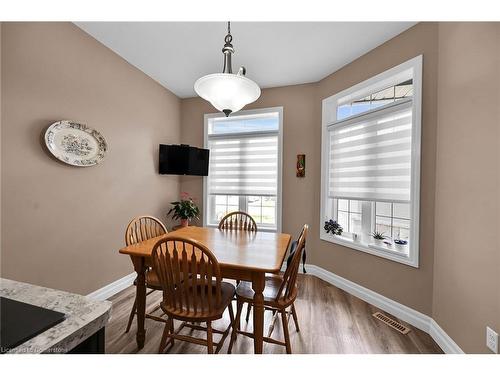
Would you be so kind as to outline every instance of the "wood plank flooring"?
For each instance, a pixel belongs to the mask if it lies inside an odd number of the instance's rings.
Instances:
[[[300,326],[300,332],[296,332],[292,320],[289,325],[293,354],[304,353],[317,354],[326,353],[335,354],[364,353],[443,353],[439,347],[428,334],[406,323],[393,318],[411,328],[411,333],[403,335],[373,317],[373,313],[381,310],[333,286],[314,276],[306,275],[299,275],[299,295],[295,304]],[[135,287],[130,287],[111,298],[113,304],[112,317],[106,329],[106,353],[157,353],[164,324],[146,318],[146,346],[138,352],[135,340],[135,318],[129,333],[124,333],[135,294]],[[169,353],[206,353],[206,347],[177,341]],[[239,334],[232,353],[253,353],[253,341]],[[286,348],[264,342],[264,353],[284,354]],[[161,301],[161,292],[156,292],[147,297],[148,310]],[[283,340],[283,332],[280,319],[278,318],[272,337]],[[214,328],[223,329],[230,323],[226,312],[224,318],[214,323]],[[242,316],[241,328],[248,331],[252,331],[252,317],[247,324]],[[271,312],[265,312],[265,335],[271,319]],[[229,341],[228,337],[220,353],[226,353]],[[197,337],[203,337],[204,332],[194,332]],[[218,341],[219,336],[215,335],[214,341]],[[246,304],[242,314],[246,313]]]

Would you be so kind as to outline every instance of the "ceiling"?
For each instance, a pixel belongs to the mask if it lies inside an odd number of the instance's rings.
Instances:
[[[239,66],[244,65],[247,70],[246,75],[264,88],[316,82],[412,26],[416,22],[233,22],[230,27],[235,51],[233,58],[233,72],[237,72]],[[222,71],[223,56],[221,51],[227,30],[227,24],[223,22],[77,22],[76,25],[178,96],[184,98],[196,96],[193,87],[195,81],[201,76]]]

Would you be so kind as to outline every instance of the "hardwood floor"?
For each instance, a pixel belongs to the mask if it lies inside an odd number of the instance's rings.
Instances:
[[[362,353],[443,353],[439,347],[428,334],[404,322],[399,321],[412,329],[406,336],[401,334],[380,321],[372,317],[373,313],[381,310],[313,276],[307,275],[299,275],[299,295],[295,304],[300,324],[300,332],[296,332],[292,321],[289,325],[293,354],[304,353],[316,354],[325,353],[335,354]],[[130,287],[111,298],[113,305],[111,320],[106,328],[106,353],[157,353],[163,329],[163,323],[147,319],[145,324],[146,328],[146,346],[138,352],[135,340],[135,318],[130,333],[124,333],[135,293],[135,287]],[[206,353],[205,347],[177,341],[169,353]],[[253,353],[253,341],[239,334],[231,352],[236,353]],[[264,343],[264,353],[285,353],[285,347]],[[148,311],[161,300],[161,292],[156,292],[147,297]],[[215,328],[222,329],[230,322],[226,312],[224,318],[213,323]],[[281,322],[278,318],[272,337],[283,338]],[[252,330],[252,318],[246,323],[242,316],[241,329]],[[271,320],[271,312],[266,312],[265,321],[265,335]],[[229,342],[228,336],[221,353],[226,353]],[[202,337],[203,332],[195,332],[196,337]],[[213,340],[218,341],[219,337],[217,334]]]

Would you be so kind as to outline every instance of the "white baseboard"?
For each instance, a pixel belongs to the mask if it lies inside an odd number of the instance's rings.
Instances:
[[[106,300],[121,291],[132,285],[136,275],[135,271],[134,273],[129,274],[91,293],[86,296],[88,297],[100,301]]]
[[[431,320],[428,333],[446,354],[465,354],[464,352],[444,330],[439,326],[437,322],[432,319]]]
[[[307,273],[315,276],[371,304],[429,334],[446,354],[465,354],[461,349],[432,318],[424,314],[375,292],[371,290],[315,265],[307,264],[306,269]]]

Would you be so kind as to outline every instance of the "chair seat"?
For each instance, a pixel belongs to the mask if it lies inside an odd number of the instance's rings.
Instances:
[[[183,308],[178,308],[174,309],[170,308],[163,302],[159,303],[163,311],[175,319],[183,320],[187,319],[195,321],[198,320],[216,320],[221,318],[225,310],[232,300],[234,296],[236,287],[232,284],[227,282],[221,282],[221,299],[219,304],[215,305],[216,302],[215,297],[215,284],[212,284],[213,291],[212,302],[212,306],[213,308],[211,314],[207,311],[201,311],[199,305],[195,314],[194,309],[186,310],[183,303]],[[196,292],[196,299],[201,302],[201,289],[203,286],[198,285]],[[208,285],[205,285],[205,297],[203,298],[207,299]]]
[[[153,269],[149,269],[146,273],[146,287],[151,289],[160,290],[162,289],[158,276],[154,270]],[[134,281],[134,285],[137,285],[137,276]]]
[[[265,279],[265,287],[263,292],[264,298],[264,304],[270,306],[282,307],[288,305],[292,302],[296,295],[291,296],[287,301],[282,298],[277,301],[276,298],[280,288],[283,281],[282,275],[266,274]],[[252,283],[247,281],[241,281],[238,285],[236,289],[236,294],[237,298],[243,300],[243,302],[252,302],[255,294],[252,288]]]
[[[153,269],[150,269],[146,274],[146,284],[149,286],[157,287],[157,288],[161,289],[161,286],[158,275],[157,274]]]

